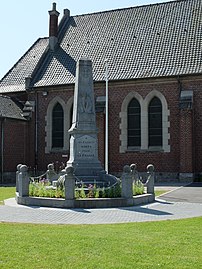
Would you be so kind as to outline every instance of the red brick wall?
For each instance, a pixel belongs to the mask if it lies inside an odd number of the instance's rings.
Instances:
[[[193,171],[193,138],[192,136],[193,132],[192,123],[192,112],[191,110],[183,109],[180,112],[180,133],[179,137],[180,147],[180,172],[183,173],[192,173]]]
[[[4,172],[15,172],[17,164],[21,163],[23,164],[27,164],[27,156],[26,152],[29,147],[28,143],[27,142],[27,123],[25,122],[7,119],[6,119],[4,123],[3,122],[4,128],[3,126],[4,132],[3,146],[4,148],[4,161],[3,159],[4,167]]]
[[[145,171],[148,164],[153,163],[156,171],[161,172],[173,173],[190,172],[193,163],[193,171],[202,171],[202,145],[201,141],[202,131],[202,111],[201,106],[202,94],[201,87],[202,83],[199,81],[185,79],[181,81],[181,89],[187,90],[194,89],[194,96],[193,117],[189,116],[189,130],[193,129],[194,136],[192,149],[187,142],[181,142],[182,138],[182,132],[180,131],[183,121],[179,106],[180,86],[176,77],[171,80],[153,80],[141,82],[129,83],[122,83],[110,82],[109,85],[109,168],[110,172],[121,172],[124,164],[138,163],[138,171]],[[156,90],[161,92],[165,96],[170,114],[169,118],[170,124],[169,132],[170,134],[170,145],[171,151],[167,153],[161,152],[135,152],[119,153],[120,141],[120,118],[119,114],[121,110],[122,103],[126,96],[132,91],[139,93],[144,99],[151,90]],[[47,111],[48,104],[54,97],[59,96],[67,103],[68,99],[73,95],[74,86],[69,87],[56,91],[52,89],[45,98],[39,91],[38,96],[38,158],[38,166],[39,170],[46,170],[47,163],[54,162],[65,162],[69,159],[61,156],[65,153],[57,153],[45,154],[45,118]],[[100,162],[104,165],[105,113],[97,113],[97,124],[99,131],[98,135],[99,145],[98,144]],[[105,95],[105,83],[95,84],[95,96]],[[191,165],[190,161],[191,151],[193,152],[193,162]],[[191,135],[186,139],[191,140]],[[193,128],[191,126],[194,117]],[[186,166],[188,162],[191,166]],[[183,154],[184,161],[181,154]]]
[[[97,113],[96,121],[98,130],[98,142],[99,140],[98,147],[98,157],[101,162],[102,166],[104,167],[105,158],[104,154],[105,156],[105,131],[104,133],[105,127],[105,114],[103,113]]]
[[[138,167],[139,171],[145,171],[147,165],[150,163],[154,164],[157,171],[168,172],[179,172],[179,139],[178,141],[179,133],[179,110],[178,106],[179,96],[179,88],[177,80],[169,84],[135,84],[134,85],[124,84],[121,86],[110,83],[109,86],[109,168],[110,172],[120,172],[125,164],[138,163]],[[144,98],[151,90],[158,90],[164,95],[167,101],[170,112],[171,130],[171,153],[155,152],[130,152],[122,154],[119,153],[120,141],[119,136],[120,138],[120,118],[119,114],[121,110],[122,103],[127,94],[133,91],[137,92]],[[45,118],[49,102],[56,96],[59,95],[66,103],[73,94],[73,88],[71,89],[58,92],[51,91],[46,97],[42,96],[42,93],[38,93],[38,134],[39,138],[38,143],[38,166],[39,170],[46,170],[47,163],[54,162],[65,162],[68,160],[62,157],[63,153],[57,153],[45,154]],[[97,124],[99,131],[98,135],[99,143],[99,158],[104,166],[104,162],[105,118],[105,114],[99,113],[97,116]],[[95,96],[105,95],[105,84],[95,86]]]
[[[202,153],[202,81],[201,77],[197,77],[190,81],[184,81],[182,86],[186,89],[191,90],[193,90],[193,110],[192,114],[193,130],[193,169],[196,174],[202,172],[202,157],[201,159]]]
[[[156,170],[160,172],[179,172],[179,150],[180,152],[179,143],[179,111],[179,86],[177,80],[170,83],[154,83],[136,84],[132,85],[128,84],[124,84],[121,86],[116,86],[111,83],[109,85],[109,162],[109,170],[112,172],[117,172],[122,171],[123,166],[126,164],[137,163],[139,171],[146,171],[146,166],[150,163],[154,164]],[[121,110],[121,106],[123,101],[128,94],[132,91],[139,93],[144,99],[151,90],[156,90],[161,92],[165,97],[167,101],[168,105],[168,109],[170,110],[170,115],[169,119],[171,123],[170,130],[170,141],[171,151],[170,153],[156,152],[137,152],[119,153],[120,140],[119,138],[120,134],[120,130],[119,126],[121,122],[119,114]]]
[[[46,124],[45,118],[47,113],[47,109],[49,104],[51,100],[57,96],[59,96],[63,99],[65,103],[73,96],[73,87],[69,89],[62,89],[60,92],[56,91],[50,91],[47,96],[43,96],[41,91],[38,94],[38,99],[37,103],[38,111],[38,129],[37,127],[38,133],[38,151],[37,158],[38,170],[43,171],[47,170],[47,165],[50,163],[54,162],[54,163],[59,165],[62,163],[66,164],[68,158],[62,156],[67,155],[69,155],[69,152],[49,153],[45,153],[46,142],[45,141],[46,134],[45,130]]]

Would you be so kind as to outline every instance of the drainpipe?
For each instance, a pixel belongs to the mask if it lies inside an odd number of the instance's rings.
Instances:
[[[105,129],[105,170],[108,175],[109,170],[108,165],[108,150],[109,150],[108,146],[108,142],[109,138],[108,139],[109,134],[107,133],[109,133],[108,128],[109,127],[108,120],[109,116],[108,115],[108,109],[109,111],[108,105],[109,101],[108,103],[108,61],[109,60],[105,59],[105,73],[106,89],[106,98],[105,115],[105,126],[106,124]]]
[[[4,180],[3,178],[4,168],[4,153],[3,155],[4,151],[4,124],[5,118],[0,115],[1,127],[1,181],[2,185]]]
[[[38,93],[36,90],[36,101],[35,110],[36,108],[35,115],[35,168],[37,172],[38,168]]]

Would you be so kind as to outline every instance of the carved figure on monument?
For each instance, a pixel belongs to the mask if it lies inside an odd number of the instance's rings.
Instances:
[[[87,92],[81,92],[80,101],[79,108],[79,112],[84,113],[93,113],[92,106],[92,101],[88,93],[87,95]]]

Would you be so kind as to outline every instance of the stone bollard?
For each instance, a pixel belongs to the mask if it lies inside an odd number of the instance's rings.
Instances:
[[[48,164],[46,173],[46,177],[49,181],[51,183],[59,178],[59,175],[55,172],[54,165],[53,163],[49,164]]]
[[[147,193],[154,194],[154,176],[155,178],[154,170],[154,166],[151,164],[150,163],[147,167],[148,178],[147,179],[146,183],[147,189]]]
[[[130,166],[131,170],[133,183],[136,183],[139,179],[139,177],[137,169],[137,164],[131,164]]]
[[[56,187],[61,189],[62,191],[64,189],[65,185],[65,181],[66,169],[63,169],[60,173],[60,175],[57,181],[53,181],[52,183],[54,183]]]
[[[74,173],[74,168],[71,166],[65,168],[66,172],[65,179],[65,198],[66,200],[70,200],[75,198],[75,177],[73,173]]]
[[[124,198],[133,198],[133,181],[132,176],[131,169],[129,165],[125,165],[123,169],[123,173],[121,177],[122,187],[121,192],[121,196]]]
[[[19,197],[28,196],[29,196],[29,179],[28,174],[27,170],[28,172],[28,167],[25,165],[21,165],[20,170],[18,177],[18,182],[19,186],[18,184],[19,192]]]
[[[19,192],[19,184],[18,179],[20,171],[20,166],[21,168],[22,164],[18,164],[17,166],[16,177],[16,192]]]

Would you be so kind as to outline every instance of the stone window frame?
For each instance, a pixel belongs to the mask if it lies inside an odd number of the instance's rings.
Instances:
[[[142,120],[143,122],[142,111],[143,103],[143,99],[141,95],[136,92],[130,92],[125,98],[123,102],[121,107],[121,111],[119,115],[121,119],[120,128],[121,132],[120,136],[121,144],[120,149],[120,153],[124,153],[129,150],[136,150],[138,151],[142,148],[138,147],[132,147],[128,148],[128,127],[127,129],[128,123],[128,106],[130,102],[133,98],[137,99],[140,105],[141,115],[141,146],[142,144],[142,134],[143,136],[142,126],[144,126]]]
[[[120,138],[121,144],[119,150],[120,153],[125,153],[131,151],[157,151],[170,152],[170,148],[169,141],[170,137],[169,130],[170,124],[169,119],[170,113],[165,96],[160,92],[156,90],[153,90],[143,99],[141,95],[136,92],[131,92],[127,95],[123,101],[121,108],[121,111],[119,115],[121,120],[120,127],[121,135],[120,133]],[[149,104],[153,97],[155,97],[159,98],[162,104],[162,130],[163,140],[162,147],[149,147],[148,144],[148,108]],[[131,98],[135,98],[139,101],[141,109],[141,146],[140,148],[136,148],[128,147],[127,142],[127,109],[129,102],[133,99]]]
[[[45,153],[58,152],[65,152],[69,151],[69,140],[70,136],[68,132],[71,126],[70,127],[71,118],[70,120],[71,112],[71,108],[73,104],[73,97],[69,98],[68,102],[66,104],[65,102],[61,97],[57,96],[58,97],[53,98],[50,102],[47,109],[47,113],[45,119],[46,124],[45,129],[46,134],[45,139],[46,145],[45,149]],[[64,141],[63,148],[52,148],[52,113],[53,109],[56,104],[57,103],[58,103],[62,106],[64,113]]]

